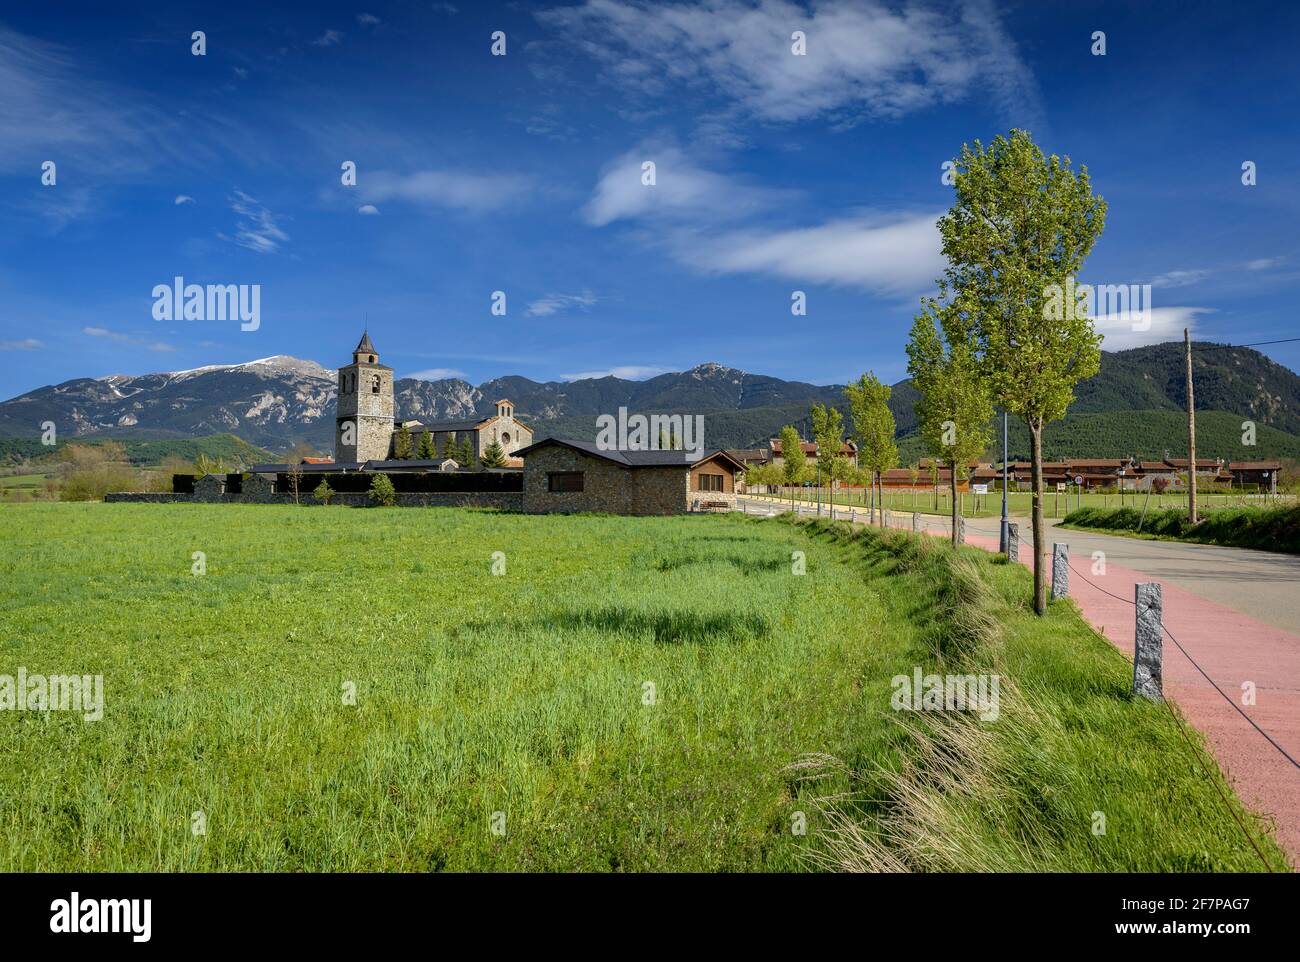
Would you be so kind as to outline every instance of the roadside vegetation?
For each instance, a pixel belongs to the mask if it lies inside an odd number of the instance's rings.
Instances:
[[[1063,602],[1032,618],[1026,572],[973,550],[820,522],[717,516],[655,518],[526,516],[467,509],[397,511],[250,505],[0,504],[6,539],[0,555],[1,672],[103,674],[104,719],[88,723],[76,712],[0,711],[0,871],[593,870],[785,871],[843,867],[1106,870],[1258,870],[1259,863],[1219,798],[1222,778],[1166,708],[1130,699],[1128,662]],[[954,667],[1004,676],[1000,717],[992,722],[890,709],[895,676]],[[869,837],[877,847],[854,854],[836,839]],[[1106,813],[1106,835],[1093,835],[1095,811]],[[1276,848],[1259,833],[1264,854],[1281,864]]]
[[[976,548],[950,549],[937,539],[822,520],[797,522],[818,542],[832,544],[872,582],[886,581],[881,620],[906,612],[915,626],[908,653],[928,673],[1001,675],[999,716],[991,722],[962,711],[896,713],[895,751],[887,760],[811,754],[790,767],[808,785],[826,784],[818,806],[826,846],[808,853],[821,867],[854,871],[1075,871],[1200,872],[1288,870],[1285,856],[1264,824],[1237,801],[1197,732],[1166,706],[1131,696],[1132,663],[1086,624],[1070,601],[1049,604],[1043,617],[1034,616],[1027,570]],[[855,787],[846,794],[838,787],[847,779]]]
[[[1113,534],[1300,554],[1300,507],[1292,506],[1246,508],[1225,508],[1206,512],[1198,523],[1191,524],[1185,509],[1168,509],[1143,512],[1137,508],[1109,509],[1089,507],[1071,512],[1062,522],[1062,527],[1097,530]]]

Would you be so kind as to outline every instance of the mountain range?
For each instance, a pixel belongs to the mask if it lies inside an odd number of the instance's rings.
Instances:
[[[53,421],[63,437],[192,438],[227,432],[267,449],[282,450],[302,441],[329,452],[333,446],[336,373],[313,361],[279,355],[238,364],[214,365],[183,371],[75,379],[31,391],[0,403],[0,437],[37,437],[44,421]],[[495,400],[508,397],[538,438],[549,435],[594,439],[596,415],[618,411],[704,414],[707,445],[733,448],[762,446],[789,422],[808,432],[809,406],[820,401],[838,406],[851,426],[841,384],[824,386],[745,372],[713,362],[639,381],[610,377],[543,383],[519,376],[500,377],[475,386],[457,378],[429,381],[407,378],[395,382],[396,415],[428,422],[490,416]],[[1183,345],[1169,343],[1102,355],[1101,373],[1078,387],[1069,417],[1046,431],[1045,452],[1050,456],[1158,456],[1185,451],[1185,383]],[[1204,437],[1197,454],[1235,459],[1300,456],[1300,376],[1252,349],[1197,342],[1194,353],[1198,425]],[[904,461],[922,454],[913,407],[917,395],[909,380],[896,383],[891,400]],[[1252,450],[1241,445],[1242,421],[1255,421],[1257,442]],[[1016,424],[1011,452],[1027,452],[1027,434]]]

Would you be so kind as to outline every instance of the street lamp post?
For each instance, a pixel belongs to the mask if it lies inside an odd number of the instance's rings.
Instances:
[[[1007,413],[1004,407],[1003,414],[1003,469],[1002,502],[1000,533],[1000,552],[1005,554],[1008,550],[1009,538],[1008,495],[1007,491],[1008,481],[1008,467],[1007,463],[1008,457],[1008,422]]]

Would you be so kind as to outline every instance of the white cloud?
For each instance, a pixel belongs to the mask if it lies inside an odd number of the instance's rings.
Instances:
[[[1152,286],[1158,288],[1171,288],[1192,285],[1207,277],[1211,272],[1203,269],[1196,269],[1192,270],[1176,270],[1159,275],[1153,278],[1151,282]]]
[[[676,257],[686,266],[717,273],[764,273],[799,282],[849,285],[886,294],[905,294],[928,288],[943,271],[944,263],[936,222],[940,214],[936,212],[920,214],[869,215],[838,220],[814,227],[778,230],[751,229],[708,235],[694,232],[676,237],[670,243]]]
[[[379,211],[378,208],[370,204],[366,204],[358,207],[357,212],[363,215],[371,215],[369,216],[379,215]]]
[[[578,308],[584,310],[598,303],[598,298],[588,289],[579,294],[570,294],[556,293],[548,294],[528,304],[525,314],[529,316],[548,316],[572,308]]]
[[[188,195],[180,194],[175,197],[174,204],[178,206],[189,203],[191,204],[195,202],[194,198]]]
[[[83,334],[93,337],[106,339],[118,343],[142,347],[154,352],[174,352],[176,348],[164,342],[136,337],[118,332],[114,332],[104,328],[87,326],[82,329]]]
[[[326,29],[322,35],[315,40],[311,41],[312,45],[326,47],[339,44],[343,36],[341,32],[331,29]]]
[[[1108,351],[1119,351],[1146,345],[1178,340],[1182,340],[1184,327],[1195,333],[1197,315],[1214,312],[1214,308],[1178,306],[1148,309],[1145,313],[1126,311],[1096,316],[1093,320],[1094,328],[1105,337],[1101,348]]]
[[[1270,257],[1268,258],[1262,258],[1249,261],[1246,265],[1247,269],[1252,270],[1262,270],[1271,268],[1280,265],[1285,259],[1281,257]]]
[[[451,368],[433,368],[414,372],[406,376],[412,379],[431,381],[455,378],[464,379],[465,373],[457,369]]]
[[[374,15],[369,13],[360,13],[356,18],[358,23],[364,26],[376,26],[382,23],[381,19]]]
[[[668,372],[668,368],[644,365],[624,365],[606,369],[567,374],[561,374],[560,378],[565,381],[571,381],[612,377],[627,380],[642,380]]]
[[[583,209],[584,218],[593,225],[603,226],[616,220],[657,215],[686,215],[694,219],[733,219],[764,210],[788,194],[742,183],[699,166],[675,146],[646,144],[627,152],[605,168],[590,199]],[[655,185],[642,184],[644,162],[655,163]]]
[[[42,342],[38,340],[30,338],[19,340],[8,340],[0,341],[0,351],[10,351],[33,350],[39,349],[44,346]]]
[[[368,201],[399,200],[418,204],[471,211],[496,209],[506,205],[527,191],[533,185],[530,177],[510,174],[484,174],[447,170],[426,170],[407,174],[379,171],[366,175],[359,187]]]
[[[823,114],[844,122],[868,116],[896,117],[977,94],[992,97],[999,106],[1033,116],[1039,112],[1037,89],[1015,46],[989,2],[969,3],[960,13],[954,8],[941,10],[916,0],[892,4],[869,0],[815,0],[810,10],[790,0],[707,0],[694,4],[669,4],[647,0],[587,0],[581,4],[538,12],[537,18],[602,63],[616,84],[659,99],[681,84],[692,85],[727,98],[744,111],[771,121],[801,121]],[[806,33],[807,55],[795,56],[791,49],[793,30]]]
[[[289,240],[289,235],[279,227],[276,216],[254,198],[240,190],[235,190],[234,196],[229,199],[231,209],[242,218],[237,221],[234,238],[227,238],[223,235],[218,235],[241,246],[259,253],[271,253],[276,251],[281,244]]]

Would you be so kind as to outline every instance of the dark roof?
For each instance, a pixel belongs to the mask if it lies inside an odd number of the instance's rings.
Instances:
[[[515,456],[526,458],[529,453],[548,445],[560,445],[593,456],[602,458],[629,468],[682,466],[691,467],[719,456],[731,462],[734,469],[743,469],[745,465],[726,451],[719,449],[703,451],[699,457],[692,458],[692,452],[677,450],[606,450],[599,448],[595,442],[553,438],[547,438],[515,452]]]
[[[754,449],[727,449],[727,453],[738,460],[745,462],[769,459],[770,453],[768,449],[764,448],[756,448]]]
[[[471,421],[448,421],[429,424],[419,423],[418,427],[414,424],[408,424],[408,430],[425,431],[432,433],[444,433],[476,430],[488,418],[479,418]]]
[[[365,463],[362,469],[366,471],[428,470],[440,467],[445,461],[454,459],[441,458],[430,460],[408,459],[372,460]]]
[[[307,465],[301,464],[293,465],[285,463],[255,464],[249,469],[250,473],[263,474],[273,474],[286,473],[296,468],[303,474],[340,473],[347,471],[358,471],[364,466],[359,462],[334,462],[336,463]]]
[[[377,351],[372,342],[366,329],[361,340],[358,344],[353,353],[362,353],[377,354]]]

